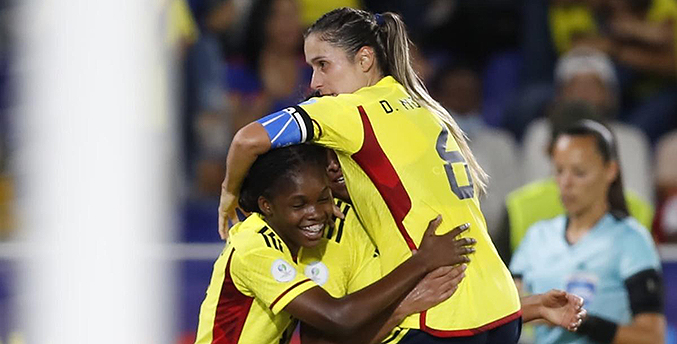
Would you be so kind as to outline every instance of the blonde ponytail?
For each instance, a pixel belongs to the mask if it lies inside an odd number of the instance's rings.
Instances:
[[[363,10],[348,8],[340,8],[327,13],[315,22],[305,33],[306,38],[313,33],[318,33],[322,40],[342,49],[352,58],[361,47],[370,46],[375,49],[378,63],[383,75],[391,75],[403,86],[413,99],[437,116],[441,122],[445,124],[457,143],[463,156],[467,162],[473,183],[479,194],[485,193],[488,176],[480,166],[469,148],[466,136],[444,107],[432,98],[412,67],[410,48],[411,44],[404,23],[397,14],[390,12],[375,15]]]
[[[477,161],[469,147],[467,137],[447,110],[431,97],[423,83],[412,67],[410,48],[413,45],[408,36],[405,24],[397,14],[390,12],[380,14],[384,21],[380,28],[383,36],[384,50],[386,65],[381,68],[390,73],[396,80],[402,84],[413,99],[437,116],[448,128],[458,145],[462,154],[468,165],[472,180],[480,194],[486,193],[488,176]]]

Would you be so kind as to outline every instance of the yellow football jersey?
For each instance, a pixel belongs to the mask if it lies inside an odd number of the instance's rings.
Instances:
[[[258,214],[253,214],[230,230],[229,242],[215,264],[211,282],[201,308],[196,343],[288,343],[297,322],[282,309],[296,297],[317,284],[334,297],[338,298],[366,287],[381,277],[381,268],[376,249],[362,227],[350,205],[338,201],[338,205],[345,215],[345,219],[337,219],[334,229],[325,229],[324,239],[316,246],[310,249],[301,247],[295,260],[285,244]]]
[[[436,116],[413,100],[395,79],[387,76],[373,86],[363,88],[351,94],[313,98],[297,106],[284,110],[302,121],[299,125],[303,137],[336,151],[357,213],[369,235],[380,251],[383,274],[388,273],[408,258],[420,243],[428,222],[439,214],[443,214],[443,221],[437,232],[444,233],[463,223],[471,223],[466,235],[477,239],[476,251],[466,272],[466,276],[453,297],[428,311],[409,317],[403,322],[402,327],[420,329],[437,336],[443,337],[472,335],[501,325],[521,316],[518,294],[511,277],[491,241],[467,165],[455,141],[446,128]]]
[[[319,285],[335,298],[339,298],[359,290],[378,280],[381,276],[381,266],[376,249],[360,223],[350,204],[338,201],[337,204],[344,214],[346,219],[337,219],[334,229],[326,228],[322,242],[313,248],[300,248],[298,256],[298,265],[305,275]]]
[[[316,285],[299,270],[286,246],[273,230],[269,228],[259,215],[254,214],[231,229],[228,241],[222,253],[215,263],[211,280],[205,299],[201,305],[196,343],[261,343],[268,344],[288,343],[296,325],[295,319],[281,310],[297,296]]]

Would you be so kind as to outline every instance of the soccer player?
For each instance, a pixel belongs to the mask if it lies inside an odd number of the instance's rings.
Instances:
[[[315,98],[266,117],[243,128],[236,134],[230,148],[220,207],[220,230],[224,233],[226,220],[234,211],[243,179],[256,157],[274,148],[309,141],[334,149],[338,155],[355,210],[381,254],[382,272],[388,274],[420,250],[424,231],[418,224],[441,213],[448,228],[470,222],[473,237],[477,240],[474,264],[470,264],[455,296],[428,310],[406,318],[400,326],[410,329],[401,343],[451,342],[486,343],[517,343],[521,327],[520,300],[511,276],[499,257],[489,237],[477,197],[484,189],[485,176],[469,149],[463,133],[443,107],[430,97],[411,66],[408,35],[400,17],[391,13],[373,15],[365,11],[343,8],[327,13],[308,29],[305,40],[306,61],[313,67],[312,87],[322,94],[336,96]]]
[[[257,212],[232,228],[226,247],[215,265],[211,283],[201,309],[197,343],[286,343],[293,330],[296,318],[326,334],[352,338],[359,337],[355,342],[366,343],[373,342],[378,331],[397,307],[398,303],[426,273],[442,266],[450,266],[468,261],[466,255],[472,252],[470,239],[453,239],[463,228],[457,228],[447,235],[437,236],[432,233],[439,223],[439,218],[431,222],[420,251],[397,269],[376,283],[363,288],[381,276],[380,267],[374,256],[375,250],[363,230],[355,227],[355,221],[344,228],[344,221],[354,221],[349,206],[341,206],[346,215],[336,228],[331,228],[333,202],[327,181],[325,148],[308,145],[300,145],[274,151],[259,157],[244,182],[240,202],[245,210]],[[414,306],[426,308],[449,297],[462,277],[463,267],[458,267],[432,277],[440,280],[429,305],[419,303]]]
[[[555,177],[566,213],[549,220],[538,222],[530,228],[515,254],[510,265],[511,270],[524,290],[536,293],[553,288],[561,288],[579,294],[585,298],[590,315],[584,319],[577,333],[569,333],[557,328],[541,326],[536,330],[536,342],[540,344],[561,343],[640,344],[663,343],[665,328],[660,260],[648,230],[630,217],[624,196],[616,143],[611,131],[598,122],[585,120],[562,132],[553,141],[552,155],[556,173]]]
[[[426,310],[446,298],[436,298],[434,293],[449,293],[455,291],[456,285],[452,285],[452,289],[434,287],[438,284],[454,282],[444,278],[458,278],[458,275],[445,276],[442,270],[446,268],[440,268],[426,277],[400,304],[382,327],[375,339],[383,338],[383,343],[398,343],[407,333],[408,329],[397,326],[402,320],[404,316]],[[529,321],[539,319],[545,320],[552,325],[559,326],[572,330],[580,323],[580,319],[585,316],[585,310],[581,310],[579,305],[569,301],[573,296],[564,292],[556,290],[551,290],[544,294],[533,295],[521,298],[523,319]],[[342,201],[341,208],[345,216],[345,220],[337,220],[339,227],[345,225],[347,234],[364,230],[349,206],[351,202],[337,156],[333,151],[328,150],[328,164],[327,171],[330,187],[334,196]],[[301,325],[301,344],[331,344],[361,342],[354,338],[332,337],[305,324]],[[328,260],[326,264],[330,271],[336,266],[342,267],[345,275],[350,275],[354,269],[341,262],[345,259],[337,254],[332,256],[324,255]],[[346,286],[339,290],[354,290],[362,288],[362,284],[369,280],[368,274],[361,273],[362,279],[344,278]],[[342,253],[349,252],[355,250],[348,244],[344,244]],[[378,325],[372,325],[370,334],[376,330]],[[327,291],[335,297],[345,295],[340,293],[336,295],[331,291]],[[369,274],[376,273],[379,269],[373,268]],[[385,332],[392,330],[391,334],[384,338]],[[355,247],[365,246],[354,241]],[[373,252],[373,245],[366,252]],[[353,280],[359,281],[355,286]],[[356,238],[362,236],[357,233]],[[376,276],[373,281],[380,277]]]

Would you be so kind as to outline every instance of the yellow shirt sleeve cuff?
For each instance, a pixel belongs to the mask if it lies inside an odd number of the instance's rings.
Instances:
[[[291,301],[304,292],[317,285],[309,279],[305,279],[298,282],[287,289],[276,298],[270,306],[271,311],[276,315],[286,307]]]

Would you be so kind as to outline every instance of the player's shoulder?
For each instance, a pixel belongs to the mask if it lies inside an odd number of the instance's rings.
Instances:
[[[566,224],[566,215],[561,215],[548,219],[542,220],[535,223],[527,230],[527,237],[532,238],[538,242],[539,242],[552,236],[559,235],[558,233],[563,230]]]
[[[386,98],[393,97],[401,98],[402,96],[406,96],[406,91],[402,85],[397,82],[392,76],[386,76],[374,85],[361,88],[352,93],[345,93],[330,97],[321,97],[316,101],[333,102],[348,107],[353,107],[361,105],[367,106],[372,103],[378,103]]]
[[[242,257],[257,254],[277,254],[276,252],[284,253],[287,249],[282,240],[266,223],[259,214],[253,213],[246,220],[235,225],[231,230],[231,234],[229,238],[229,242],[234,248],[237,255]]]
[[[633,217],[629,216],[618,218],[609,215],[612,219],[613,231],[614,235],[621,238],[626,242],[633,244],[650,244],[653,242],[649,230]]]

